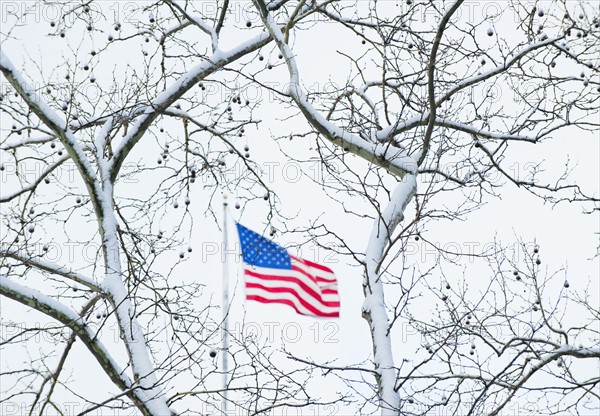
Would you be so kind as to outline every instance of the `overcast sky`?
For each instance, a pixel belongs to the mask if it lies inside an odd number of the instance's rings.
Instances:
[[[575,290],[591,281],[589,289],[597,305],[599,291],[598,232],[600,228],[598,215],[583,215],[581,206],[576,204],[547,205],[511,184],[505,184],[501,198],[488,198],[480,209],[469,215],[464,222],[439,222],[430,224],[423,237],[440,247],[478,250],[496,239],[516,248],[518,241],[539,245],[544,269],[550,274],[561,268]],[[361,316],[363,269],[351,264],[351,259],[318,250],[305,234],[277,232],[274,240],[295,254],[326,263],[337,274],[341,299],[341,318],[336,320],[313,319],[297,315],[289,307],[245,303],[240,260],[235,254],[228,255],[230,286],[232,290],[230,328],[242,336],[251,332],[258,334],[257,341],[275,350],[284,347],[293,354],[320,362],[334,362],[337,366],[355,365],[371,358],[371,339],[367,323]],[[317,183],[324,181],[314,149],[314,139],[276,142],[273,138],[309,130],[301,117],[288,118],[289,111],[267,92],[249,88],[241,94],[262,103],[253,115],[262,122],[249,128],[242,144],[249,144],[252,159],[264,169],[264,180],[277,194],[283,216],[274,218],[273,223],[279,229],[307,228],[315,219],[337,233],[348,245],[357,250],[365,249],[372,224],[371,218],[360,219],[345,213]],[[202,189],[202,177],[192,191],[190,208],[193,226],[189,240],[173,251],[173,259],[156,265],[157,271],[170,269],[180,251],[191,245],[194,251],[176,267],[170,278],[175,282],[201,281],[207,286],[196,306],[220,305],[222,284],[222,197],[211,200],[218,222],[205,212],[209,193]],[[364,47],[357,37],[332,24],[321,24],[298,34],[294,46],[304,84],[309,89],[344,84],[353,69],[340,52],[351,54]],[[574,168],[572,176],[582,188],[598,194],[600,173],[598,159],[600,148],[598,132],[586,134],[562,129],[553,142],[537,147],[529,154],[515,155],[514,170],[527,169],[527,162],[544,160],[548,177],[561,171],[568,159]],[[42,81],[37,64],[45,75],[51,74],[56,66],[72,56],[67,43],[57,37],[48,37],[50,8],[31,17],[7,39],[3,29],[2,48],[17,67],[23,67],[34,84]],[[107,397],[100,385],[115,391],[82,346],[78,345],[69,360],[73,385],[94,400]],[[255,200],[241,210],[235,210],[236,189],[220,191],[228,196],[229,243],[231,248],[237,247],[237,236],[233,226],[235,221],[260,232],[266,229],[268,205]],[[473,299],[491,276],[491,271],[481,263],[461,261],[459,265],[447,265],[445,277],[452,285],[467,284]],[[142,51],[157,47],[152,45],[139,45],[140,50],[115,47],[111,58],[93,69],[100,85],[128,66],[139,66]],[[417,359],[422,341],[406,323],[395,327],[392,339],[397,361]],[[50,322],[38,314],[2,297],[0,306],[2,323]],[[272,44],[263,49],[267,61],[280,64],[260,78],[276,89],[282,89],[289,79],[286,67],[278,61]],[[82,31],[75,29],[66,35],[82,57],[103,43],[112,19],[99,25],[107,31],[77,42]],[[141,195],[154,192],[153,176],[141,181],[138,176],[133,182],[118,184],[117,193],[124,196],[133,193]],[[344,385],[331,376],[315,380],[310,387],[326,398],[336,397],[336,391],[348,391]],[[423,270],[435,261],[435,253],[424,241],[411,243],[412,258]],[[159,154],[157,141],[146,137],[131,158],[154,164]],[[26,355],[24,350],[14,348],[3,352],[0,361],[4,371]],[[250,32],[225,32],[222,49],[229,49],[247,38]],[[89,268],[89,249],[78,246],[73,249],[73,264]],[[1,24],[6,27],[12,20],[6,13],[13,4],[20,8],[31,3],[2,1]],[[366,201],[340,196],[357,210],[373,216]],[[94,223],[81,221],[81,230],[70,229],[71,235],[83,238],[93,232]],[[102,2],[103,7],[126,15],[128,2]],[[8,171],[1,174],[1,194],[9,193],[14,186]],[[0,115],[2,141],[7,137],[11,122],[5,113]],[[166,212],[162,224],[167,228],[179,220],[178,214]],[[445,200],[439,197],[437,204],[454,205],[462,197],[459,192]],[[438,306],[423,301],[422,309],[414,311],[415,315],[425,315]],[[206,93],[214,101],[224,91],[217,86]],[[503,89],[501,99],[509,107],[514,97]],[[279,151],[280,145],[288,154],[306,163],[291,162]],[[503,38],[512,36],[510,27],[497,26]],[[77,405],[74,396],[65,394],[65,407]],[[236,3],[243,20],[250,5]],[[353,408],[328,409],[339,414],[357,411]],[[276,359],[282,366],[291,365],[282,353]],[[71,262],[63,246],[59,259]],[[472,1],[469,13],[482,13]],[[4,403],[3,414],[10,415],[13,408]],[[564,319],[577,323],[578,315],[574,313]],[[5,152],[0,152],[0,160],[10,166]],[[211,313],[217,321],[221,312],[216,307]],[[214,78],[231,80],[235,76],[226,74]],[[47,224],[46,239],[55,225]],[[3,383],[13,383],[13,378],[3,376]],[[2,78],[2,92],[7,90],[7,81]],[[372,67],[369,75],[376,76],[378,68]],[[165,129],[176,128],[169,122],[164,122]],[[107,328],[106,338],[117,329]],[[321,244],[334,243],[331,239],[324,238]],[[51,347],[42,339],[39,347]],[[563,282],[558,279],[557,292]],[[221,379],[214,379],[216,388]],[[260,32],[257,22],[254,32]]]

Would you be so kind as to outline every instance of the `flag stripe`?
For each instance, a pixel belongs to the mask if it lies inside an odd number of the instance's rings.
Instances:
[[[292,264],[292,270],[296,271],[303,274],[305,276],[311,281],[315,282],[319,286],[321,286],[332,283],[332,281],[328,279],[323,279],[322,277],[316,276],[305,269],[295,264]]]
[[[317,283],[307,274],[299,270],[293,270],[273,269],[257,267],[248,267],[244,270],[246,277],[246,288],[247,300],[254,300],[264,303],[281,303],[293,307],[297,313],[308,316],[339,317],[340,300],[336,283],[332,284],[327,281],[326,285],[331,287],[321,289]],[[278,298],[283,301],[278,302]]]
[[[331,272],[318,269],[310,266],[303,263],[302,259],[299,259],[292,257],[292,262],[291,260],[292,267],[296,267],[301,269],[310,275],[316,277],[318,281],[321,281],[331,283],[336,283],[337,281],[335,275]]]
[[[340,309],[340,298],[337,285],[337,278],[331,269],[323,265],[292,256],[283,247],[238,223],[237,228],[240,239],[246,284],[246,299],[264,303],[276,303],[291,306],[298,314],[321,317],[339,317]]]
[[[324,306],[325,307],[339,307],[339,297],[337,293],[325,295],[320,295],[307,291],[305,286],[296,279],[286,277],[252,274],[246,271],[246,282],[256,283],[266,287],[276,288],[281,287],[293,290],[298,294],[298,296],[316,307]]]
[[[254,266],[256,267],[249,267],[245,268],[246,274],[249,275],[258,277],[263,276],[270,276],[283,281],[289,281],[293,279],[302,285],[303,289],[318,300],[323,289],[337,290],[337,284],[325,284],[321,285],[317,282],[315,282],[314,278],[303,271],[292,268],[292,270],[276,269],[264,268]]]
[[[277,303],[287,305],[291,307],[299,314],[308,316],[329,317],[339,317],[339,309],[333,312],[311,313],[299,307],[296,299],[292,299],[284,298],[285,294],[277,294],[276,297],[270,297],[268,292],[260,292],[260,294],[248,294],[246,299],[263,303]]]
[[[283,304],[287,305],[291,307],[299,314],[306,315],[306,314],[300,311],[296,306],[294,302],[289,300],[280,298],[272,299],[268,299],[258,295],[247,295],[246,299],[255,301],[263,303],[276,303]]]
[[[247,296],[258,294],[264,296],[264,291],[272,295],[271,297],[279,297],[283,296],[290,300],[295,300],[299,309],[304,309],[310,314],[320,315],[326,313],[333,313],[339,310],[339,304],[333,307],[319,306],[312,305],[299,295],[293,288],[279,287],[270,287],[252,282],[246,282]]]
[[[307,266],[315,268],[319,270],[327,272],[333,275],[334,273],[331,269],[327,267],[317,263],[315,263],[305,259],[298,258],[294,256],[290,256],[291,259],[301,262],[307,265]]]

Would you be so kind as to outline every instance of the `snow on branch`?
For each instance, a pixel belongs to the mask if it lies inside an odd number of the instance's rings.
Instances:
[[[59,265],[40,259],[34,259],[21,253],[12,251],[0,251],[0,257],[9,258],[16,260],[25,265],[33,267],[40,270],[64,277],[74,281],[96,292],[101,292],[100,287],[91,279],[86,276],[71,270],[64,266]]]
[[[199,16],[195,14],[191,13],[186,10],[186,7],[176,0],[167,0],[166,3],[169,4],[179,11],[189,21],[211,37],[212,51],[215,52],[218,50],[218,36],[217,31],[213,28]]]
[[[532,367],[515,382],[510,384],[510,392],[507,396],[495,409],[490,415],[498,415],[503,408],[510,402],[517,392],[531,377],[548,364],[564,355],[574,356],[580,358],[600,358],[600,348],[579,348],[569,345],[564,345],[554,350],[542,355],[537,362],[532,365]]]
[[[47,169],[32,183],[18,190],[6,195],[0,196],[0,203],[5,203],[10,201],[25,193],[29,192],[33,192],[37,187],[45,178],[62,164],[70,158],[69,156],[63,156],[55,162]]]
[[[50,136],[34,137],[29,137],[21,140],[5,143],[0,147],[1,150],[7,151],[34,144],[44,144],[49,142],[55,139],[55,136]]]
[[[380,278],[379,269],[385,255],[390,238],[395,228],[404,218],[404,211],[416,192],[417,184],[415,175],[407,174],[396,186],[386,207],[375,220],[365,254],[366,275],[363,283],[365,298],[362,309],[363,315],[370,325],[374,349],[374,358],[382,404],[382,415],[393,414],[400,406],[400,400],[395,387],[397,378],[389,331],[389,321],[386,309],[383,283]]]
[[[289,93],[311,125],[329,141],[358,156],[385,169],[392,174],[402,177],[407,173],[416,173],[416,161],[412,158],[402,149],[398,150],[390,147],[371,143],[356,135],[346,131],[326,119],[307,99],[301,88],[299,72],[293,51],[286,43],[280,28],[274,21],[270,14],[264,14],[265,5],[260,0],[254,0],[255,5],[259,11],[264,24],[275,41],[286,61],[290,76]]]
[[[520,141],[532,143],[537,143],[539,138],[523,135],[497,132],[481,129],[461,122],[443,118],[436,118],[434,125],[460,131],[488,139]],[[429,112],[427,111],[422,114],[411,117],[403,121],[399,121],[392,127],[388,127],[383,129],[377,133],[377,140],[383,143],[391,143],[397,145],[391,138],[419,126],[424,126],[428,124],[429,116]]]
[[[524,48],[519,52],[515,53],[512,58],[511,58],[503,64],[475,76],[470,77],[463,80],[447,92],[440,98],[436,102],[436,106],[440,106],[443,103],[451,98],[456,93],[472,85],[479,83],[502,73],[520,61],[520,59],[532,52],[549,45],[553,45],[558,41],[564,38],[564,36],[558,37],[531,44]]]
[[[153,399],[145,390],[137,388],[131,389],[136,386],[115,361],[101,342],[97,338],[97,334],[87,325],[82,317],[71,309],[38,291],[24,286],[0,274],[0,294],[54,318],[68,327],[78,336],[114,383],[123,390],[130,390],[129,397],[144,414],[154,416],[160,414],[152,405]]]
[[[36,91],[21,75],[3,51],[0,50],[0,70],[10,83],[36,116],[54,132],[64,146],[67,152],[74,162],[83,178],[97,212],[100,212],[99,189],[95,172],[83,149],[64,120],[57,115],[52,108],[50,108]]]
[[[504,73],[514,65],[519,63],[522,58],[539,49],[551,45],[556,45],[557,41],[561,40],[564,36],[558,37],[531,44],[516,53],[508,60],[502,64],[480,74],[461,80],[452,88],[440,97],[435,99],[434,106],[430,101],[430,107],[437,108],[442,104],[450,99],[457,93],[473,85],[481,83],[497,75]],[[404,121],[398,120],[393,126],[385,127],[376,133],[377,139],[382,142],[389,141],[393,137],[418,125],[428,125],[430,118],[430,111],[425,111],[421,114]],[[512,140],[510,139],[535,142],[536,139],[519,136],[503,135],[501,139]],[[439,120],[436,118],[434,124],[439,123],[448,127],[452,127],[449,120]],[[493,138],[501,138],[495,133],[479,134],[484,137]],[[376,84],[374,81],[365,84],[365,88]],[[463,125],[455,124],[455,128]]]
[[[519,141],[533,143],[537,143],[538,139],[530,136],[512,134],[508,133],[507,134],[480,129],[463,123],[447,119],[437,118],[434,124],[439,126],[461,131],[481,137],[484,137],[488,139],[505,140]]]
[[[271,39],[267,32],[262,34],[246,42],[227,52],[217,50],[211,58],[202,62],[182,76],[170,87],[156,97],[132,127],[127,135],[115,150],[110,171],[110,179],[114,182],[125,159],[131,150],[158,116],[167,108],[199,82],[224,67],[249,53],[259,49],[268,43]]]

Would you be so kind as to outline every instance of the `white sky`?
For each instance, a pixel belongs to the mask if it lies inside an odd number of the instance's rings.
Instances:
[[[550,273],[565,266],[573,290],[583,290],[588,280],[594,301],[598,304],[599,282],[597,248],[600,225],[598,215],[582,215],[578,204],[545,205],[521,189],[506,184],[501,199],[493,199],[463,222],[442,222],[431,225],[423,237],[441,246],[480,247],[497,238],[506,245],[521,240],[539,244],[543,265]],[[338,276],[342,310],[340,320],[316,320],[296,315],[289,307],[244,303],[239,261],[230,266],[233,297],[229,327],[238,332],[242,322],[260,332],[257,343],[269,344],[271,334],[276,335],[270,348],[277,350],[283,345],[291,353],[320,362],[333,362],[338,366],[351,365],[370,359],[371,341],[367,323],[361,317],[362,293],[362,269],[348,264],[348,260],[337,256],[325,258],[322,250],[315,258],[310,245],[302,247],[302,255],[311,260],[328,262]],[[293,220],[274,219],[275,227],[285,222],[288,227],[306,227],[316,219],[341,236],[348,245],[358,250],[365,248],[372,221],[345,215],[338,205],[332,202],[324,191],[307,178],[295,181],[297,169],[301,168],[306,175],[315,175],[317,162],[304,164],[285,161],[272,138],[308,129],[302,118],[285,119],[285,108],[269,99],[269,93],[262,91],[262,104],[254,116],[262,121],[257,128],[248,127],[247,142],[251,148],[252,160],[273,174],[263,178],[278,196],[282,213]],[[200,179],[191,194],[191,209],[194,226],[189,242],[195,251],[174,270],[172,281],[201,281],[207,286],[198,306],[221,302],[221,260],[211,251],[222,242],[222,236],[212,217],[203,215],[208,194],[202,190]],[[300,33],[294,46],[305,85],[322,87],[327,82],[344,83],[349,73],[350,64],[337,51],[352,53],[362,47],[359,40],[330,24],[323,24]],[[515,156],[515,169],[525,169],[528,160],[544,160],[549,173],[562,169],[567,156],[576,167],[572,176],[582,188],[598,194],[600,173],[598,158],[600,147],[599,135],[564,131],[555,135],[555,141],[534,148],[533,152]],[[59,38],[42,37],[49,28],[47,21],[27,20],[27,26],[15,31],[15,39],[3,40],[2,48],[16,66],[27,65],[29,75],[37,82],[37,72],[28,62],[38,62],[46,75],[71,54]],[[114,392],[112,385],[96,375],[98,370],[84,348],[78,345],[69,360],[72,385],[89,398],[100,400],[106,397],[103,386]],[[408,326],[398,326],[394,334],[393,346],[397,366],[403,358],[410,360],[418,357],[421,338],[413,334]],[[476,263],[448,269],[447,278],[454,287],[466,281],[475,293],[491,272]],[[126,65],[136,66],[140,57],[137,51],[117,47],[111,60],[94,69],[100,85]],[[231,219],[260,232],[266,225],[267,205],[260,200],[251,203],[241,212],[230,206]],[[29,311],[3,298],[0,304],[3,322],[47,322],[39,314]],[[311,388],[326,398],[335,397],[337,391],[348,391],[334,377],[330,376],[312,381]],[[295,139],[281,144],[288,153],[299,159],[315,157],[311,142]],[[131,159],[144,158],[152,167],[159,152],[154,140],[145,137]],[[154,190],[151,180],[118,185],[117,192],[124,196],[132,192],[146,195]],[[283,64],[261,77],[277,89],[286,84],[288,75]],[[414,243],[415,259],[424,268],[435,258],[423,242]],[[3,369],[22,358],[26,360],[25,350],[1,350],[0,362]],[[71,235],[85,239],[92,230],[93,223],[84,224],[81,219],[70,226]],[[224,37],[222,49],[228,49],[243,40],[247,32],[238,32]],[[277,234],[275,240],[285,246],[303,243],[301,237]],[[171,268],[180,249],[175,248],[172,258],[157,265],[157,270]],[[276,53],[271,44],[265,48],[266,61],[276,62]],[[63,408],[80,406],[71,394],[64,397]],[[75,264],[85,267],[86,257],[75,247]],[[9,191],[10,178],[2,174],[0,195]],[[212,204],[221,225],[221,198],[214,198]],[[126,3],[105,3],[105,7],[127,12]],[[433,305],[424,301],[415,315],[428,314]],[[85,56],[91,47],[89,40],[82,40],[79,56]],[[335,410],[340,414],[357,411],[355,406],[345,409],[321,409],[322,414]],[[11,21],[5,13],[10,2],[2,2],[2,26]],[[2,113],[2,140],[10,128],[6,115]],[[178,220],[178,214],[168,212],[164,227]],[[282,366],[291,365],[281,353],[276,359]],[[368,206],[362,201],[352,200],[358,211]],[[246,18],[246,9],[236,2],[242,20]],[[574,325],[579,317],[574,313],[566,319]],[[502,27],[501,36],[510,37],[510,29]],[[74,47],[79,33],[74,31],[71,40]],[[47,236],[51,235],[54,225],[46,225]],[[12,409],[5,406],[1,413],[9,415]],[[3,384],[14,382],[10,377],[3,377]],[[234,244],[238,237],[232,232],[229,237]],[[214,309],[213,318],[218,319],[221,311]],[[97,35],[96,48],[105,36]],[[233,206],[236,195],[228,191]],[[18,8],[31,3],[18,1]],[[100,24],[105,28],[113,24],[109,21]],[[502,96],[509,106],[511,97]],[[0,151],[0,159],[4,161],[5,153]],[[164,122],[167,129],[176,126]],[[3,78],[2,91],[7,87]],[[557,291],[563,282],[559,278]],[[476,4],[470,6],[478,13]],[[214,379],[216,387],[221,379]],[[67,256],[63,250],[61,260]]]

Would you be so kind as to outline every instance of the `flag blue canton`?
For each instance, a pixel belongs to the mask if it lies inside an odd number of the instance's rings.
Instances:
[[[291,261],[290,257],[285,249],[277,244],[255,232],[237,223],[237,228],[240,240],[243,259],[246,264],[267,268],[284,269],[291,269]]]

